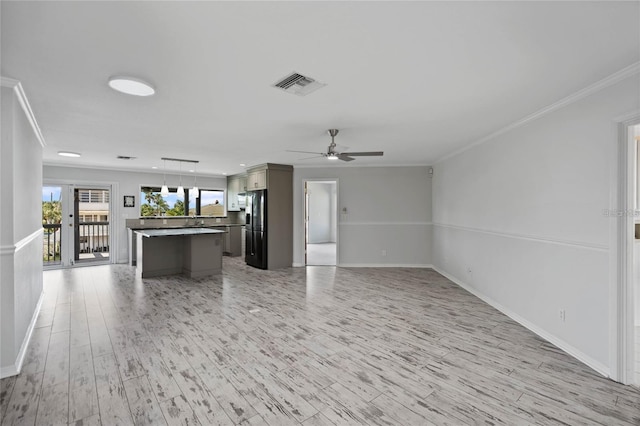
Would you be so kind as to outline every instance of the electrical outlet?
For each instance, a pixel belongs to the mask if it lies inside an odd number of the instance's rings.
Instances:
[[[387,256],[387,252],[386,250],[382,250],[381,253],[381,255],[384,256],[382,257]]]
[[[140,221],[140,225],[144,225],[145,222],[144,219],[141,219]]]
[[[167,219],[163,219],[162,223],[165,225],[167,224]]]
[[[221,221],[221,219],[220,218],[216,218],[216,223],[220,223]]]

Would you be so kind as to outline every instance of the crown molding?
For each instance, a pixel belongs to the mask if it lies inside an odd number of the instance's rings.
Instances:
[[[0,86],[12,89],[16,95],[21,106],[31,126],[38,141],[43,148],[46,146],[46,143],[29,103],[20,81],[6,77],[0,75]]]
[[[498,136],[513,130],[540,118],[555,111],[580,100],[639,73],[640,73],[640,60],[609,76],[570,95],[519,120],[464,147],[454,151],[438,159],[434,163],[436,164],[462,153],[472,148],[494,139]]]

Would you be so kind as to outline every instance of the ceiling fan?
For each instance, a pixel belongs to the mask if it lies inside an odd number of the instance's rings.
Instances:
[[[328,132],[331,137],[331,142],[326,152],[316,153],[318,152],[298,151],[288,150],[288,152],[292,152],[314,154],[318,154],[318,157],[311,157],[303,159],[304,160],[313,158],[324,157],[330,160],[340,160],[349,162],[356,159],[351,157],[366,156],[381,156],[384,154],[382,151],[362,152],[336,152],[336,144],[334,140],[339,131],[338,129],[329,129]]]

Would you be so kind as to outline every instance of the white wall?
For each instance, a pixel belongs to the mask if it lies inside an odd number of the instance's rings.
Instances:
[[[609,372],[610,271],[610,258],[614,249],[610,241],[610,218],[603,215],[603,210],[610,208],[610,198],[616,187],[610,168],[618,145],[615,118],[640,109],[639,78],[635,75],[470,149],[435,165],[433,182],[434,226],[433,263],[437,269],[575,356],[605,374]],[[566,310],[566,321],[562,322],[559,317],[560,308]]]
[[[308,182],[307,187],[309,210],[309,243],[331,243],[336,241],[335,239],[337,232],[337,223],[335,223],[336,212],[334,199],[336,194],[336,183],[312,182]]]
[[[112,254],[118,263],[126,263],[128,259],[128,244],[125,220],[139,218],[140,200],[140,186],[151,185],[162,186],[164,177],[164,173],[148,173],[114,170],[64,167],[45,165],[43,175],[44,183],[67,183],[112,185],[112,202],[115,203],[116,212],[111,219],[116,238],[117,244],[112,244]],[[226,178],[199,176],[197,182],[200,189],[226,190]],[[130,208],[123,207],[123,195],[135,195],[135,208]],[[172,181],[177,184],[178,176],[167,175],[167,181],[170,186]],[[191,173],[186,179],[183,175],[183,182],[188,183],[194,179]]]
[[[0,186],[3,200],[0,209],[0,378],[18,374],[20,369],[40,305],[43,288],[42,277],[42,233],[41,212],[42,148],[38,129],[19,82],[2,78],[1,95],[1,117],[2,127],[0,157]]]
[[[343,167],[311,168],[294,168],[294,266],[304,265],[304,180],[337,179],[339,221],[338,226],[338,264],[342,266],[383,266],[387,265],[422,266],[431,265],[431,180],[428,174],[428,167],[360,167],[351,165]],[[342,214],[343,207],[347,209],[346,216]],[[386,250],[387,256],[382,256],[382,250]]]

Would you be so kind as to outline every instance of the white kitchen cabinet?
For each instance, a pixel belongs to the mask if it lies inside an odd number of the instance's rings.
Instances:
[[[227,211],[240,211],[239,197],[238,196],[241,191],[240,185],[241,185],[240,179],[237,177],[229,177],[227,181]]]
[[[261,170],[257,170],[249,171],[247,177],[247,191],[255,190],[266,189],[267,185],[267,170],[263,169]]]

